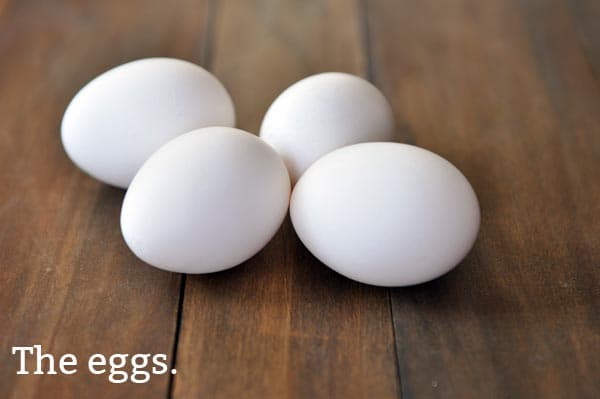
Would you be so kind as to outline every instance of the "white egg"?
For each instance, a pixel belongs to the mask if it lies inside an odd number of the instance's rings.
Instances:
[[[290,207],[291,220],[300,239],[315,256],[334,270],[351,279],[368,284],[383,286],[403,286],[417,284],[433,279],[449,271],[464,258],[474,243],[479,228],[480,214],[477,198],[470,184],[458,169],[441,157],[425,149],[398,143],[362,143],[339,149],[321,158],[306,171],[293,190]]]
[[[262,249],[277,231],[287,212],[290,190],[289,178],[283,162],[275,151],[256,136],[237,129],[225,127],[214,127],[196,130],[178,137],[163,146],[146,161],[133,180],[125,196],[121,213],[121,229],[127,245],[139,258],[156,267],[171,271],[190,273],[205,273],[223,270],[240,264]]]
[[[277,150],[284,160],[294,183],[310,165],[322,156],[335,149],[355,143],[374,141],[391,141],[395,138],[393,113],[389,103],[377,88],[365,80],[349,74],[332,72],[313,75],[294,84],[277,97],[266,113],[260,131],[260,136]]]
[[[195,129],[210,126],[235,126],[234,106],[224,86],[211,74],[197,65],[181,60],[166,58],[149,58],[128,63],[107,71],[90,82],[77,93],[66,110],[62,123],[62,139],[65,150],[76,165],[95,178],[111,185],[126,188],[144,161],[163,144],[177,136]]]

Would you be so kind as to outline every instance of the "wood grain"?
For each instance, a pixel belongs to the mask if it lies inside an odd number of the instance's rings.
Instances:
[[[166,398],[170,375],[156,376],[147,384],[110,384],[105,376],[92,376],[86,369],[86,358],[93,353],[167,353],[170,357],[174,339],[180,276],[163,272],[145,265],[131,254],[120,237],[119,214],[123,192],[103,185],[84,175],[66,157],[60,142],[60,121],[66,105],[79,87],[103,70],[129,60],[154,55],[171,55],[198,61],[205,15],[203,3],[188,2],[175,9],[165,8],[161,1],[63,3],[16,1],[2,5],[0,19],[0,177],[0,303],[2,307],[0,314],[0,396],[18,398],[49,397],[71,398],[94,397],[125,397]],[[11,346],[39,344],[53,354],[75,353],[80,361],[77,374],[66,376],[16,376],[17,358],[9,354]]]
[[[174,398],[207,397],[305,398],[312,397],[396,397],[398,390],[391,320],[387,290],[359,285],[333,273],[312,257],[295,236],[290,224],[287,220],[280,232],[261,253],[238,268],[210,276],[187,277],[174,390]],[[256,132],[266,109],[279,92],[300,78],[318,72],[336,70],[365,74],[366,60],[362,45],[360,10],[355,1],[300,2],[220,1],[214,15],[215,31],[212,68],[230,90],[236,103],[240,128]]]
[[[391,99],[407,140],[442,154],[460,168],[473,184],[481,203],[483,219],[480,236],[473,251],[457,270],[434,282],[393,292],[393,309],[403,397],[593,398],[599,396],[600,351],[600,224],[600,90],[588,57],[583,53],[576,25],[565,2],[557,1],[480,2],[459,0],[446,2],[376,1],[367,3],[373,50],[374,77]],[[594,52],[594,45],[587,44],[586,50]]]
[[[247,398],[387,398],[600,398],[600,116],[600,3],[595,0],[398,0],[291,0],[65,1],[0,0],[0,291],[0,397],[15,398],[140,398],[240,397]],[[207,276],[182,276],[160,271],[137,261],[124,244],[119,231],[119,214],[123,192],[103,185],[84,175],[65,156],[60,141],[60,120],[69,100],[81,86],[98,74],[125,61],[152,56],[172,56],[203,64],[225,83],[236,104],[239,127],[257,133],[266,108],[283,89],[304,76],[325,71],[344,71],[370,77],[392,102],[400,140],[436,151],[459,167],[475,187],[482,207],[482,230],[473,251],[455,271],[435,281],[415,287],[390,290],[357,284],[335,274],[311,256],[298,240],[288,219],[268,247],[239,268]],[[167,353],[178,371],[177,376],[154,376],[149,384],[110,384],[105,376],[92,376],[83,369],[73,376],[16,376],[17,361],[10,353],[11,346],[39,344],[54,354],[75,353],[83,363],[91,353]]]

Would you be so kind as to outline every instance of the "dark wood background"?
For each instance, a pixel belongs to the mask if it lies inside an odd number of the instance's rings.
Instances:
[[[52,1],[0,0],[0,397],[25,398],[224,398],[355,398],[600,398],[600,0],[418,0],[308,1],[216,0]],[[207,67],[223,81],[236,103],[239,127],[256,133],[265,110],[279,92],[301,77],[324,71],[343,71],[365,76],[382,89],[394,106],[399,139],[437,152],[455,164],[473,184],[482,206],[482,228],[474,250],[455,271],[433,282],[410,288],[386,289],[357,284],[325,268],[301,246],[288,220],[265,250],[238,268],[212,275],[187,277],[153,269],[135,258],[120,238],[119,213],[124,192],[98,183],[80,172],[63,153],[59,132],[62,113],[76,91],[96,75],[116,65],[147,56],[179,57]],[[81,360],[93,353],[166,353],[179,374],[153,377],[150,383],[114,385],[84,369],[71,376],[18,376],[11,346],[40,344],[52,354],[75,353]]]

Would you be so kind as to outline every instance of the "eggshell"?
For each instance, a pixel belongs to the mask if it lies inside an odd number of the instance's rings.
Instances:
[[[332,150],[355,143],[374,141],[394,141],[394,119],[391,107],[380,91],[370,83],[356,76],[343,73],[331,72],[310,76],[294,84],[279,95],[267,111],[260,130],[260,136],[277,150],[283,158],[290,173],[291,178],[294,183],[308,167],[319,158]]]
[[[66,152],[76,165],[95,178],[111,185],[126,188],[144,161],[163,144],[177,136],[195,129],[210,126],[235,126],[235,117],[233,104],[229,95],[221,83],[211,74],[197,65],[181,60],[166,58],[150,58],[131,62],[107,71],[90,82],[77,93],[67,108],[62,121],[62,140]]]
[[[300,239],[317,258],[336,271],[353,280],[378,286],[404,286],[422,283],[444,274],[457,265],[466,255],[474,243],[479,228],[480,216],[477,198],[470,184],[458,169],[441,157],[422,148],[398,143],[362,143],[339,149],[321,158],[306,171],[293,190],[290,207],[291,220]]]
[[[226,269],[242,263],[262,249],[277,231],[287,212],[290,189],[288,174],[282,161],[276,152],[256,136],[234,128],[213,127],[198,130],[179,136],[162,147],[147,160],[133,180],[125,196],[121,214],[121,229],[126,242],[132,251],[145,262],[162,269],[188,273],[207,273]]]

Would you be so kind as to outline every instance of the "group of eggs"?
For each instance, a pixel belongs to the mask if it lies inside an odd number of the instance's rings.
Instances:
[[[234,104],[222,84],[211,74],[193,63],[169,58],[150,58],[127,63],[98,76],[78,92],[67,108],[62,123],[62,141],[67,154],[82,170],[105,183],[127,189],[121,212],[121,230],[128,247],[143,261],[161,269],[186,273],[212,273],[239,265],[262,249],[276,233],[290,208],[291,222],[300,240],[319,260],[341,274],[364,283],[383,286],[403,286],[421,283],[442,275],[458,264],[473,246],[479,228],[480,214],[476,194],[462,173],[442,157],[419,147],[394,142],[394,119],[390,105],[378,89],[359,77],[342,73],[325,73],[307,77],[285,90],[270,107],[263,120],[259,136],[235,128]]]

